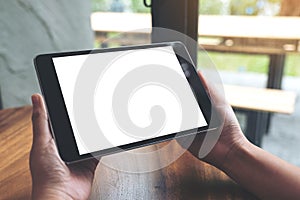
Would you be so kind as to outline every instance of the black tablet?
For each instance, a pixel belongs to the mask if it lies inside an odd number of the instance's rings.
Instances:
[[[205,132],[209,129],[217,127],[217,123],[213,124],[211,120],[212,110],[212,104],[200,80],[187,50],[181,42],[172,42],[147,45],[69,52],[38,55],[34,60],[35,67],[48,112],[50,124],[61,158],[67,163],[89,158],[95,156],[101,156],[131,149],[187,135]]]

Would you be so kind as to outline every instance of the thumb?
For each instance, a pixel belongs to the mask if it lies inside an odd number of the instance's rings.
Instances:
[[[198,71],[198,75],[201,80],[204,87],[213,103],[215,103],[215,105],[222,106],[229,106],[229,105],[226,100],[225,95],[224,88],[222,83],[215,83],[211,81],[212,82],[207,81],[207,80],[204,76],[200,71]]]
[[[32,116],[33,136],[33,147],[36,146],[40,148],[41,148],[45,147],[48,142],[53,139],[52,138],[51,133],[49,127],[47,114],[44,102],[42,96],[38,94],[34,94],[31,98],[33,106]]]

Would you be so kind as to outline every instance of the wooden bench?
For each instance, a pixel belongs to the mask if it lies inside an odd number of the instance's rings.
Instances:
[[[293,92],[275,89],[259,88],[241,86],[231,85],[225,85],[224,87],[225,95],[227,100],[232,106],[236,112],[241,112],[246,114],[246,127],[244,131],[249,140],[260,147],[263,135],[266,131],[267,125],[267,114],[270,113],[293,114],[294,110],[296,98],[296,93]]]

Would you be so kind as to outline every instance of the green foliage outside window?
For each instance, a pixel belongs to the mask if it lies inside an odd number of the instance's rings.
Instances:
[[[151,11],[150,8],[144,6],[143,0],[131,0],[131,8],[133,12],[142,13],[149,13]],[[149,2],[151,1],[149,0],[148,0]]]
[[[247,15],[274,15],[278,14],[281,0],[199,0],[199,13],[209,15]],[[142,0],[92,0],[92,12],[101,11],[119,11],[141,13],[150,13],[150,8],[145,7]],[[150,2],[152,1],[148,0]]]
[[[209,15],[218,15],[222,14],[223,6],[223,1],[219,0],[199,0],[199,12],[200,14]]]
[[[199,0],[199,13],[201,14],[212,15],[277,15],[279,11],[280,8],[281,0]]]
[[[105,12],[112,11],[126,12],[143,13],[148,13],[150,12],[150,8],[145,7],[143,1],[144,0],[92,0],[92,11],[95,12],[100,12],[107,11]]]
[[[278,14],[280,10],[280,6],[281,2],[280,0],[242,0],[244,1],[238,0],[231,0],[230,3],[230,14],[233,15],[269,15],[273,16]]]
[[[109,0],[92,0],[92,12],[108,11],[109,9],[109,2],[110,4]]]

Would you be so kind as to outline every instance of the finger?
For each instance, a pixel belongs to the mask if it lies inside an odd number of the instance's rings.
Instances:
[[[48,119],[46,110],[44,102],[42,96],[38,94],[34,94],[33,96],[32,94],[32,100],[33,108],[32,115],[33,135],[33,146],[35,146],[44,147],[52,138],[49,128]]]
[[[204,76],[200,71],[198,71],[198,75],[201,80],[203,85],[208,93],[209,96],[214,103],[219,106],[227,105],[228,104],[225,98],[225,96],[224,89],[222,84],[217,84],[207,81],[207,80]]]
[[[208,85],[205,78],[204,78],[203,74],[199,71],[197,71],[199,77],[206,91],[210,90],[209,89]]]

